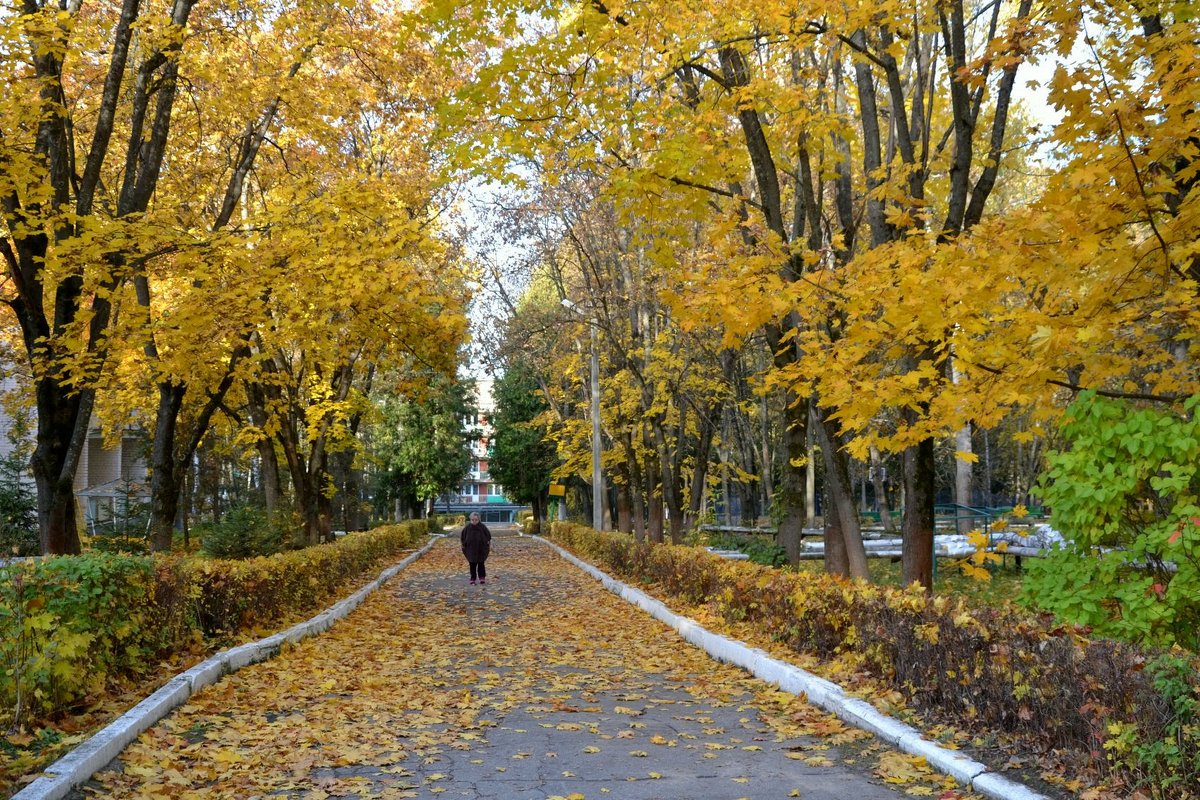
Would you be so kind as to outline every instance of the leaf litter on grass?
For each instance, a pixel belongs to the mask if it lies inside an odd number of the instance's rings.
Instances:
[[[466,764],[501,780],[519,780],[533,769],[569,782],[590,759],[630,758],[624,781],[657,781],[671,777],[653,761],[655,752],[693,751],[696,758],[752,760],[742,773],[754,787],[753,761],[783,747],[802,769],[844,768],[829,757],[828,747],[844,748],[842,762],[862,763],[861,771],[897,783],[919,795],[940,794],[948,787],[942,776],[903,766],[902,757],[821,710],[703,655],[656,621],[617,598],[539,544],[524,539],[504,540],[491,560],[487,587],[468,587],[457,546],[440,544],[325,634],[300,642],[269,662],[251,666],[202,691],[128,747],[115,764],[90,780],[76,796],[159,798],[281,796],[298,798],[439,796],[453,785],[452,771]],[[620,783],[601,786],[591,780],[561,796],[621,796]],[[670,710],[671,730],[642,722],[656,708]],[[733,709],[738,725],[714,723],[712,708]],[[526,745],[499,752],[492,742],[501,735]],[[555,735],[555,751],[540,747],[535,735]]]

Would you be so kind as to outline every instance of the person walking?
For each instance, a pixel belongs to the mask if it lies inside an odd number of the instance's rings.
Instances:
[[[472,512],[469,517],[470,521],[462,530],[460,538],[463,552],[470,565],[470,585],[486,584],[486,572],[485,563],[490,551],[491,532],[482,522],[479,512]]]

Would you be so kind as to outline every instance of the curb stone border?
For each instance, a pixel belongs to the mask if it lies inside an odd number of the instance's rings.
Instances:
[[[429,543],[380,573],[378,577],[355,592],[309,619],[272,636],[222,651],[184,671],[44,770],[43,774],[13,796],[11,800],[60,800],[115,758],[142,733],[189,699],[193,694],[250,664],[267,660],[278,654],[283,644],[296,642],[327,631],[335,622],[348,616],[363,600],[402,570],[427,553],[444,534],[432,534]]]
[[[762,650],[707,630],[693,620],[673,612],[662,602],[618,580],[545,538],[533,536],[556,551],[559,555],[597,580],[607,589],[674,629],[684,640],[702,649],[715,659],[737,666],[791,694],[806,695],[809,702],[833,714],[849,724],[869,732],[891,745],[907,753],[924,757],[932,767],[993,800],[1050,800],[1022,784],[988,770],[985,765],[924,738],[918,729],[881,713],[868,702],[847,695],[841,687],[787,662],[781,661]]]

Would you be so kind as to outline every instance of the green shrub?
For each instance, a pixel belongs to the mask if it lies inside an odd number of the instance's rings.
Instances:
[[[1020,736],[1039,749],[1068,748],[1086,757],[1095,752],[1109,752],[1111,766],[1155,796],[1178,798],[1200,791],[1200,739],[1196,714],[1200,677],[1194,657],[1178,658],[1168,670],[1144,669],[1158,652],[1109,639],[1088,640],[1078,628],[1055,627],[1042,617],[1024,616],[1011,609],[971,608],[960,599],[927,596],[920,588],[894,589],[822,574],[789,572],[748,563],[723,560],[701,549],[638,543],[625,534],[601,533],[571,523],[553,523],[551,538],[630,582],[655,584],[665,593],[692,604],[705,604],[712,614],[744,624],[798,652],[835,660],[903,694],[911,705],[939,720],[970,729],[982,728]]]
[[[0,571],[0,703],[18,716],[66,707],[102,687],[110,676],[140,672],[148,667],[151,659],[168,645],[171,631],[158,624],[161,617],[154,605],[157,577],[154,562],[145,557],[97,553],[80,556],[51,558],[11,565]]]
[[[1125,722],[1111,725],[1105,747],[1110,759],[1120,768],[1137,777],[1139,783],[1151,787],[1160,797],[1175,797],[1180,790],[1200,784],[1200,697],[1196,689],[1194,667],[1190,660],[1175,653],[1167,653],[1150,662],[1145,669],[1158,695],[1150,707],[1143,709],[1141,713],[1155,717],[1155,725],[1148,728],[1158,735],[1148,735],[1147,726]]]
[[[34,556],[40,552],[40,546],[36,505],[36,498],[28,488],[12,484],[0,486],[0,558],[12,556]]]
[[[201,551],[213,558],[245,558],[270,555],[281,551],[289,543],[291,530],[283,515],[268,516],[264,510],[253,507],[234,508],[223,515],[219,521],[195,526],[195,533],[201,541]]]
[[[1177,642],[1196,650],[1200,640],[1200,395],[1189,399],[1180,412],[1158,408],[1139,408],[1128,402],[1106,399],[1085,391],[1068,409],[1061,430],[1070,448],[1049,454],[1040,493],[1052,510],[1051,523],[1067,540],[1067,545],[1031,565],[1026,584],[1028,596],[1036,604],[1073,623],[1089,625],[1101,634],[1136,642],[1167,644]]]
[[[0,718],[57,713],[100,689],[111,679],[138,675],[152,667],[164,653],[187,648],[203,636],[220,640],[241,629],[266,626],[319,609],[347,582],[385,560],[428,541],[428,521],[420,520],[344,536],[336,542],[270,556],[241,560],[220,560],[177,556],[155,557],[92,553],[22,562],[0,569]]]
[[[28,470],[29,458],[32,452],[31,421],[28,412],[18,411],[12,415],[10,430],[6,434],[12,446],[8,454],[0,458],[0,558],[12,556],[34,556],[40,554],[36,491],[29,479]]]

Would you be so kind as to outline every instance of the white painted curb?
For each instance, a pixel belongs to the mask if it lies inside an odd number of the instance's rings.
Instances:
[[[441,536],[435,534],[424,547],[383,571],[379,577],[358,591],[308,620],[269,637],[220,652],[173,678],[158,690],[45,769],[43,775],[12,796],[11,800],[59,800],[119,755],[122,750],[143,732],[186,701],[196,692],[244,666],[269,659],[276,655],[285,642],[294,642],[325,632],[337,621],[345,617],[367,596],[431,549]]]
[[[615,579],[549,540],[534,536],[540,541],[557,551],[559,555],[601,582],[604,587],[673,628],[686,641],[704,650],[713,658],[737,666],[791,694],[806,695],[809,702],[835,715],[849,724],[868,731],[900,750],[924,757],[932,767],[987,797],[997,800],[1050,800],[1046,797],[1021,784],[987,770],[986,765],[923,738],[919,730],[882,713],[864,700],[847,696],[841,687],[791,664],[774,658],[764,651],[750,648],[742,642],[710,632],[694,621],[673,612],[666,605],[643,592]]]

